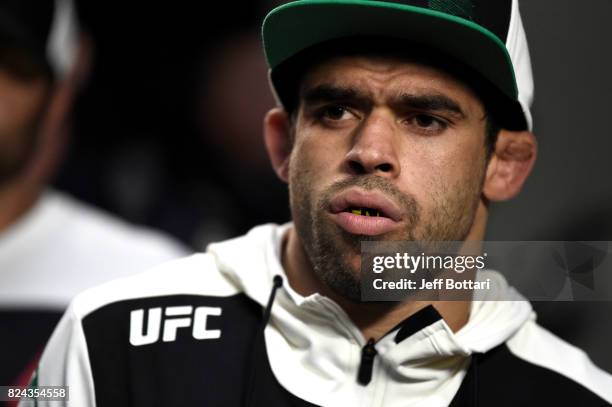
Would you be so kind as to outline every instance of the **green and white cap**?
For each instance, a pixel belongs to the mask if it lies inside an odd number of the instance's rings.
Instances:
[[[272,10],[264,20],[262,31],[264,50],[270,70],[271,85],[279,103],[285,107],[292,96],[276,74],[299,55],[330,41],[358,37],[362,37],[399,40],[433,49],[458,61],[476,73],[490,88],[495,90],[499,124],[503,127],[517,130],[532,129],[532,118],[530,110],[534,93],[532,69],[526,36],[519,10],[518,0],[411,0],[389,1],[351,0],[300,0],[287,3]]]

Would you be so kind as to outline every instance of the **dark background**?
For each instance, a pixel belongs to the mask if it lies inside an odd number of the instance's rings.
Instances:
[[[95,46],[94,68],[76,106],[73,135],[66,159],[57,176],[55,186],[132,221],[165,230],[199,250],[207,243],[245,232],[253,225],[265,222],[282,222],[289,219],[286,187],[276,180],[265,159],[261,137],[261,116],[273,102],[266,90],[265,69],[257,35],[261,20],[273,2],[215,2],[213,12],[210,2],[148,3],[80,1],[78,10]],[[539,160],[522,194],[511,202],[493,205],[487,239],[494,240],[612,240],[612,186],[608,176],[612,173],[610,115],[612,58],[610,52],[612,1],[523,0],[521,6],[531,51],[536,85],[535,132],[539,142]],[[535,303],[542,324],[586,350],[597,364],[612,372],[612,317],[612,303]]]
[[[612,58],[607,43],[612,37],[612,27],[607,19],[612,14],[612,0],[589,0],[581,2],[565,0],[524,0],[520,3],[530,47],[535,79],[534,131],[539,142],[539,155],[535,168],[520,196],[506,203],[493,205],[487,238],[491,240],[612,240],[612,131],[609,123],[612,91]],[[545,326],[569,341],[583,348],[598,365],[608,371],[612,371],[612,302],[541,302],[534,304],[540,321]]]

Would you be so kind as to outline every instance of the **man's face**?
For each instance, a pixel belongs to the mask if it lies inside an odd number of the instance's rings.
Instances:
[[[302,82],[300,104],[294,124],[294,142],[289,169],[290,203],[297,233],[318,277],[335,292],[354,301],[360,301],[360,240],[418,240],[437,241],[465,239],[473,224],[480,197],[487,161],[485,145],[486,119],[482,103],[468,87],[440,70],[421,64],[393,58],[346,56],[328,60],[309,71]]]
[[[15,177],[21,171],[28,161],[34,148],[36,136],[44,109],[48,90],[48,82],[42,77],[30,78],[26,79],[17,77],[6,69],[0,67],[0,187],[6,182]]]

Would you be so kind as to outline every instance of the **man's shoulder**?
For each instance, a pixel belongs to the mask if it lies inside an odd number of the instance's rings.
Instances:
[[[199,253],[190,256],[169,261],[144,272],[110,281],[101,285],[85,290],[74,298],[70,307],[70,311],[76,319],[81,319],[102,308],[122,303],[148,303],[159,302],[160,298],[193,296],[202,297],[228,297],[239,293],[238,289],[219,271],[213,256],[206,253]]]
[[[529,395],[528,388],[534,387],[532,394],[548,395],[548,400],[562,398],[567,401],[574,400],[581,401],[591,400],[596,404],[605,402],[612,403],[612,376],[595,365],[583,350],[565,341],[538,324],[535,320],[531,319],[524,324],[505,344],[487,357],[492,360],[503,361],[504,371],[496,376],[503,381],[502,375],[516,385],[523,383],[523,390]]]
[[[169,260],[186,256],[190,251],[172,238],[161,233],[135,226],[101,210],[54,190],[46,190],[33,208],[8,230],[0,235],[0,263],[4,276],[0,292],[1,302],[13,306],[64,309],[75,295],[86,289],[108,281],[142,272]]]
[[[188,252],[184,246],[173,238],[161,232],[144,227],[132,224],[116,216],[57,191],[49,191],[43,198],[50,208],[48,212],[64,220],[64,236],[72,236],[79,240],[72,243],[85,252],[91,251],[101,255],[110,254],[121,260],[135,262],[142,258],[147,268],[159,261],[163,261],[182,256]],[[149,263],[152,259],[154,263]]]
[[[268,257],[276,255],[268,253],[272,246],[276,247],[274,237],[280,234],[284,228],[268,225],[255,228],[246,235],[210,245],[205,253],[199,253],[162,263],[147,271],[114,280],[87,290],[75,297],[70,306],[70,311],[78,320],[103,307],[127,308],[116,304],[129,304],[128,308],[137,303],[143,308],[166,308],[165,302],[178,303],[224,302],[217,299],[233,297],[239,304],[248,297],[261,298],[260,304],[266,301],[271,287],[272,278],[267,279],[271,261]],[[279,261],[273,264],[281,268]],[[250,286],[251,290],[247,292],[246,286]]]

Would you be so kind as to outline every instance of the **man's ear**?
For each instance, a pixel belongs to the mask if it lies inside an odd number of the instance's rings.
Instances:
[[[265,145],[272,165],[279,178],[285,182],[288,182],[289,176],[289,162],[292,148],[291,129],[291,125],[289,117],[285,110],[279,107],[270,110],[266,115],[264,121],[264,135]]]
[[[483,191],[486,198],[491,201],[504,201],[513,198],[518,194],[531,171],[535,162],[537,154],[537,142],[533,133],[526,131],[517,132],[505,130],[501,130],[498,136],[494,151],[487,168],[487,172],[484,184]]]

